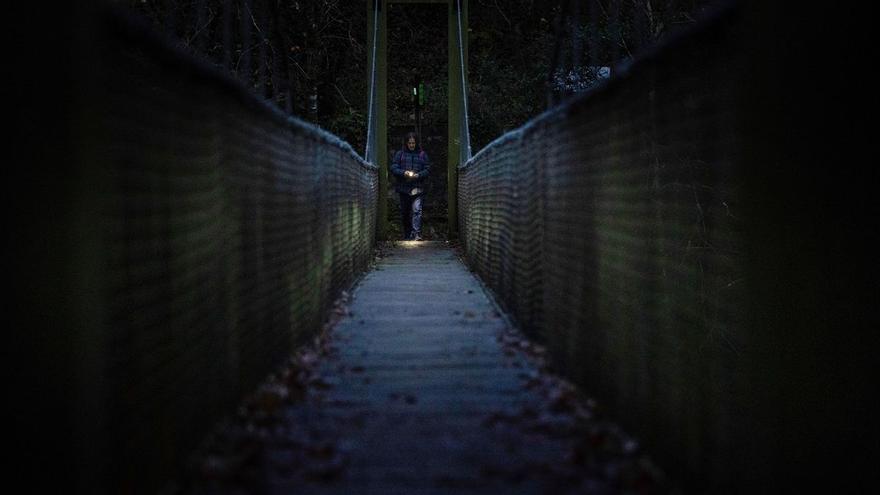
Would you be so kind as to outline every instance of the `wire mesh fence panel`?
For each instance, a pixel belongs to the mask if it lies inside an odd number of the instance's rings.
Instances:
[[[104,459],[115,490],[140,494],[151,486],[143,480],[168,480],[208,428],[302,343],[316,334],[334,299],[367,267],[375,237],[377,170],[334,136],[284,115],[248,92],[243,86],[158,40],[142,25],[116,10],[104,17],[97,45],[100,51],[95,100],[85,104],[97,132],[92,140],[97,161],[89,170],[101,205],[100,218],[104,234],[96,256],[103,262],[107,282],[100,295],[107,306],[102,348],[108,426]]]
[[[528,333],[545,341],[556,365],[603,399],[650,444],[662,451],[683,453],[678,467],[724,484],[736,475],[740,427],[735,418],[743,385],[738,352],[744,338],[745,299],[740,282],[743,277],[742,191],[737,148],[738,63],[733,15],[728,11],[633,66],[610,83],[549,111],[481,151],[460,170],[460,214],[465,251],[471,264]]]

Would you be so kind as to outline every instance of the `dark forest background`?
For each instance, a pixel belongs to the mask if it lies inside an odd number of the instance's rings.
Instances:
[[[315,124],[347,141],[359,154],[364,152],[367,128],[368,85],[367,2],[362,0],[124,0],[128,6],[177,44],[216,65],[289,114]],[[712,0],[469,0],[468,35],[469,126],[474,154],[504,132],[517,128],[561,98],[586,90],[598,81],[596,67],[610,67],[633,56],[668,33],[696,21]],[[388,150],[400,149],[403,135],[416,127],[412,82],[422,82],[427,97],[419,115],[422,143],[433,163],[425,209],[426,238],[442,238],[446,230],[447,96],[448,71],[447,6],[443,4],[388,4]],[[390,238],[397,238],[399,210],[394,193],[388,197]]]
[[[367,3],[361,0],[128,0],[128,5],[182,44],[240,79],[290,113],[318,125],[348,141],[354,149],[362,152],[366,133],[367,81]],[[710,2],[706,0],[679,1],[601,0],[594,2],[569,2],[565,0],[470,0],[469,5],[469,96],[472,149],[477,151],[504,132],[516,128],[548,107],[548,92],[560,83],[549,76],[552,66],[571,65],[573,60],[586,60],[593,37],[589,20],[594,15],[602,18],[598,34],[604,47],[613,45],[618,58],[628,58],[645,40],[637,40],[640,21],[647,23],[642,34],[654,40],[677,27],[691,23]],[[415,78],[426,84],[428,99],[422,114],[422,125],[445,129],[447,70],[447,6],[440,4],[393,4],[389,4],[388,29],[389,55],[388,121],[391,127],[414,125],[410,84]],[[619,21],[613,30],[607,21],[616,7]],[[585,53],[584,57],[572,56],[571,47],[577,47]],[[392,144],[398,146],[396,135]]]

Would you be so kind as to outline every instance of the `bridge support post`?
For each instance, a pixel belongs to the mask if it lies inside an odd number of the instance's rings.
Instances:
[[[448,234],[449,238],[456,238],[458,233],[457,208],[457,169],[461,161],[462,149],[466,144],[461,142],[463,114],[464,110],[461,106],[463,89],[461,67],[467,72],[468,34],[468,0],[461,0],[461,33],[462,47],[459,51],[458,12],[458,2],[453,0],[448,2],[448,50],[449,54],[448,69],[448,141],[447,176]]]
[[[375,163],[378,167],[379,171],[378,177],[379,181],[378,190],[376,232],[377,240],[386,240],[388,227],[388,211],[387,207],[388,193],[388,173],[387,100],[387,0],[367,0],[368,33],[367,38],[371,46],[374,30],[374,8],[379,8],[377,33],[378,41],[376,49],[376,123],[376,140],[377,146]],[[369,81],[373,54],[368,50],[367,76]]]

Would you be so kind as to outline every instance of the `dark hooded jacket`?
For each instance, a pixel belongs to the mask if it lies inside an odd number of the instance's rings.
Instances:
[[[426,179],[429,175],[430,163],[427,153],[422,150],[411,151],[407,149],[396,151],[393,157],[391,167],[391,172],[396,178],[396,183],[395,188],[398,193],[413,195],[415,189],[415,194],[425,193]],[[410,178],[404,176],[405,171],[411,170],[417,173],[417,176]]]

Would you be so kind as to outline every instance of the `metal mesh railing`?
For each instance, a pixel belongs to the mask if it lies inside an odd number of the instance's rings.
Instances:
[[[112,492],[139,493],[149,490],[144,480],[165,480],[211,425],[299,344],[315,335],[334,299],[368,265],[375,236],[377,167],[362,160],[347,144],[264,103],[239,84],[158,41],[147,28],[115,11],[102,22],[95,100],[86,102],[98,133],[92,140],[99,161],[92,165],[95,193],[99,194],[104,238],[95,255],[103,261],[107,282],[101,295],[107,306],[103,338],[108,422],[105,470],[112,474]]]
[[[459,220],[467,259],[526,332],[545,341],[557,366],[602,398],[657,451],[682,454],[669,462],[723,484],[736,470],[736,426],[729,416],[736,410],[741,377],[735,372],[744,319],[741,173],[738,169],[737,87],[731,83],[739,78],[734,11],[727,9],[687,35],[672,40],[605,84],[548,112],[490,144],[460,169]]]

